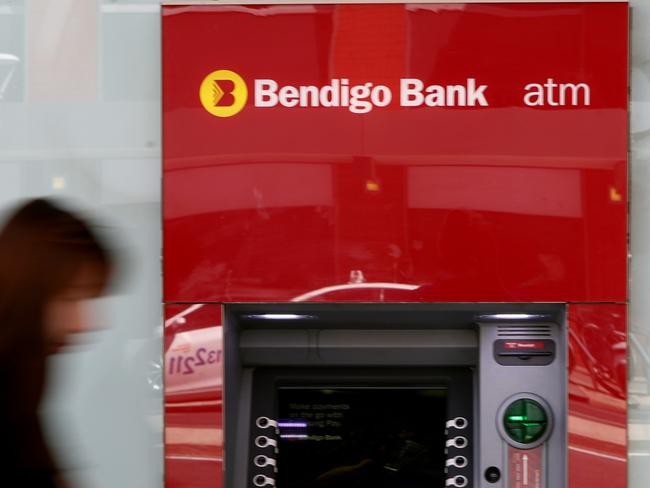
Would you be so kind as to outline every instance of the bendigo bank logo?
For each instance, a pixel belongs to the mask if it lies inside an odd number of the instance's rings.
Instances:
[[[323,85],[311,84],[307,85],[281,84],[273,79],[253,79],[251,86],[251,105],[256,108],[264,109],[276,107],[289,109],[312,108],[344,108],[354,114],[366,114],[378,109],[389,107],[417,108],[482,107],[490,106],[488,84],[482,84],[475,78],[467,78],[454,84],[428,84],[423,80],[415,78],[401,78],[390,86],[369,81],[352,84],[349,78],[336,78]],[[200,100],[207,112],[218,117],[230,117],[240,112],[247,105],[249,90],[241,75],[226,69],[214,71],[206,76],[200,85]],[[552,77],[544,84],[532,83],[525,86],[524,105],[531,107],[540,106],[590,106],[591,88],[587,83],[556,83]]]
[[[229,117],[237,114],[243,109],[247,101],[248,95],[248,90],[245,82],[241,76],[234,72],[229,70],[218,70],[211,73],[205,77],[200,87],[200,99],[203,106],[210,114],[219,117]]]
[[[373,82],[351,83],[349,78],[336,78],[323,85],[283,85],[272,79],[254,79],[251,86],[252,107],[263,109],[281,107],[289,109],[310,108],[344,108],[354,114],[366,114],[374,110],[391,106],[408,107],[480,107],[489,106],[487,93],[488,85],[479,83],[475,78],[468,78],[458,84],[446,85],[435,84],[427,85],[423,80],[412,78],[397,79],[399,86],[391,87]],[[217,117],[226,118],[237,114],[247,105],[249,88],[243,78],[233,71],[223,69],[211,72],[203,80],[200,87],[200,100],[206,111]]]

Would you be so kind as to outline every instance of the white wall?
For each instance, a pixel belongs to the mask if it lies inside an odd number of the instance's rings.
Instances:
[[[160,11],[157,1],[37,0],[0,0],[0,90],[10,71],[14,72],[0,99],[0,211],[17,198],[41,195],[66,196],[72,204],[91,213],[109,227],[106,232],[130,267],[115,294],[98,304],[97,326],[100,330],[86,338],[88,342],[82,351],[53,358],[52,381],[44,412],[52,439],[62,463],[79,488],[160,488],[162,484],[162,396],[147,380],[156,373],[151,364],[160,359],[161,344],[160,215]],[[7,54],[20,58],[20,63],[9,63]]]
[[[646,0],[632,0],[631,53],[631,179],[631,205],[630,242],[632,258],[631,263],[629,332],[633,338],[630,342],[630,367],[631,379],[629,387],[629,486],[633,488],[647,487],[650,482],[650,401],[649,380],[650,364],[645,361],[644,354],[650,354],[650,301],[647,297],[650,293],[650,3]]]

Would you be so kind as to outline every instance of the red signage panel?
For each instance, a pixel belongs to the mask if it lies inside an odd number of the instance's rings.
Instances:
[[[406,4],[372,5],[170,6],[163,8],[164,252],[166,301],[287,301],[295,299],[341,301],[624,301],[626,296],[627,122],[627,5],[622,3],[524,3],[520,4]]]

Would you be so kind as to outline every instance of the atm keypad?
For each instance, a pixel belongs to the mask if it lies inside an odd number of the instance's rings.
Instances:
[[[446,487],[464,488],[468,486],[469,482],[468,478],[470,467],[469,458],[471,451],[466,430],[470,424],[465,417],[457,417],[447,421],[445,425],[447,438],[445,451],[447,455],[445,470],[447,477],[445,483]]]

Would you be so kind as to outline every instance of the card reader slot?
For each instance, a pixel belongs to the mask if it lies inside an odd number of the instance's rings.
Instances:
[[[554,354],[550,351],[503,351],[498,353],[499,356],[512,357],[540,356],[551,356]]]

